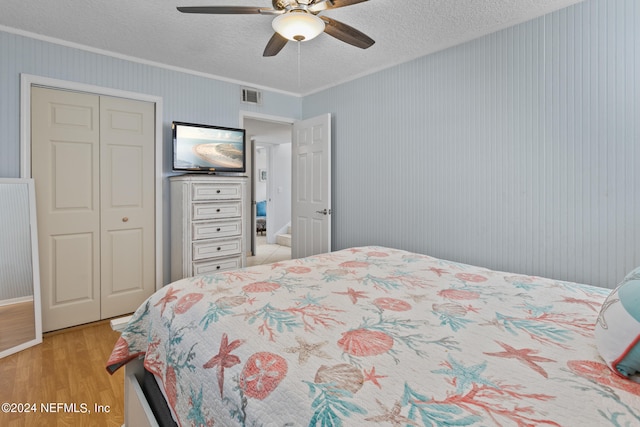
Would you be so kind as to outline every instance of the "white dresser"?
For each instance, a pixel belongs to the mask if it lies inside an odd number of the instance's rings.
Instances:
[[[248,212],[245,197],[246,177],[222,177],[202,175],[183,175],[170,177],[171,209],[171,281],[196,275],[240,268],[245,266],[244,233],[244,220]]]

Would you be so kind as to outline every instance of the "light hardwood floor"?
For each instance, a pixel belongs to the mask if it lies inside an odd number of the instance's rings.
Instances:
[[[24,302],[0,306],[0,319],[2,319],[0,329],[0,351],[2,351],[26,342],[35,339],[34,301]]]
[[[257,236],[256,247],[256,255],[251,257],[247,257],[247,266],[261,265],[291,259],[291,248],[286,246],[282,246],[275,244],[267,244],[265,236]]]
[[[19,406],[27,404],[36,412],[26,413],[10,413],[0,412],[0,426],[6,427],[55,426],[122,426],[124,417],[124,370],[120,370],[113,375],[106,373],[105,365],[119,334],[113,331],[107,321],[97,323],[52,333],[45,334],[42,344],[4,358],[0,360],[0,403],[15,403],[15,409],[24,409]],[[102,405],[103,412],[96,412],[96,405]]]

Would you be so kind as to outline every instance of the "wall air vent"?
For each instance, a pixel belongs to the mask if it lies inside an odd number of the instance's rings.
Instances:
[[[242,102],[251,104],[262,105],[262,93],[256,89],[246,88],[242,88]]]

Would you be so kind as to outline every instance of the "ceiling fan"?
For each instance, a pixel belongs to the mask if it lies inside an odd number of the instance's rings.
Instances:
[[[185,13],[208,14],[246,14],[279,15],[272,21],[272,26],[275,32],[267,44],[263,53],[265,57],[274,56],[279,53],[289,40],[296,41],[307,41],[324,32],[348,44],[364,49],[373,45],[375,41],[360,31],[346,24],[325,16],[319,16],[320,12],[361,3],[369,0],[272,0],[272,8],[265,8],[246,6],[201,6],[177,7],[178,11]]]

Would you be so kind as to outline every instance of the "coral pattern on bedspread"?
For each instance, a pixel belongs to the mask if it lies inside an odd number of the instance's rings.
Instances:
[[[359,247],[296,260],[180,280],[161,289],[138,309],[117,343],[107,365],[111,373],[139,354],[145,354],[145,367],[162,379],[166,394],[181,426],[376,426],[617,426],[640,425],[640,384],[614,375],[598,356],[593,335],[598,310],[610,290],[542,278],[499,272],[393,249],[378,247]]]

